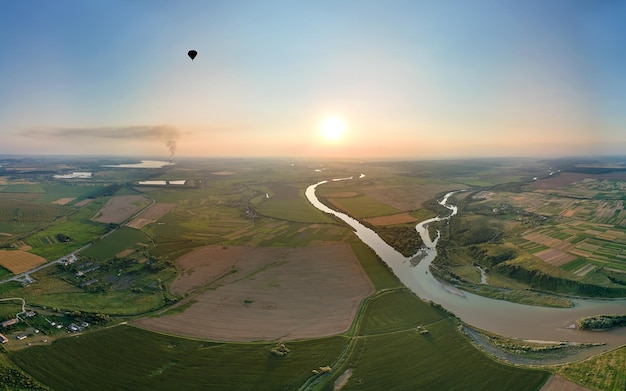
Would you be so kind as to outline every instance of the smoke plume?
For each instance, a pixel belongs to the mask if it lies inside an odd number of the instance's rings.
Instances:
[[[79,139],[89,140],[98,139],[105,139],[159,141],[164,143],[168,149],[170,154],[171,161],[176,153],[177,141],[180,137],[180,132],[176,127],[164,125],[157,126],[141,126],[119,127],[76,128],[47,128],[31,129],[22,131],[21,135],[34,138],[61,138],[74,140]]]

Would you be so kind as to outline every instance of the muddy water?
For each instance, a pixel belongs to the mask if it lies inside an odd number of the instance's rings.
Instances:
[[[449,215],[426,220],[415,226],[425,243],[427,255],[414,268],[410,262],[411,257],[405,257],[385,242],[373,231],[347,215],[330,209],[319,201],[315,194],[316,187],[328,181],[322,181],[307,188],[305,194],[307,198],[314,206],[323,211],[334,215],[352,227],[359,238],[376,252],[379,257],[388,265],[403,283],[423,299],[438,303],[467,323],[479,328],[506,336],[534,340],[552,341],[605,342],[605,346],[582,352],[569,360],[583,357],[626,344],[626,328],[597,332],[575,330],[572,325],[579,317],[600,314],[626,313],[626,299],[612,300],[586,299],[574,300],[574,308],[550,308],[530,306],[487,298],[446,286],[434,278],[428,268],[437,255],[436,247],[439,236],[438,231],[432,240],[428,227],[431,222],[451,219],[457,212],[457,207],[447,204],[447,200],[454,192],[447,194],[440,203],[451,211]]]

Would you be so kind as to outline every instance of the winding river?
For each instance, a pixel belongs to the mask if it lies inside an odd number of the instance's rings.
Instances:
[[[576,330],[573,326],[575,321],[581,317],[602,314],[626,314],[626,300],[576,299],[572,308],[550,308],[525,305],[483,297],[446,285],[434,278],[428,268],[437,255],[436,247],[439,237],[438,231],[435,239],[431,239],[427,226],[434,221],[446,220],[457,214],[457,207],[447,204],[447,199],[456,192],[449,192],[439,203],[451,211],[448,216],[431,218],[416,225],[416,229],[424,241],[426,254],[416,266],[412,266],[410,260],[415,257],[405,257],[384,241],[372,230],[346,214],[331,209],[320,202],[315,193],[316,187],[329,181],[323,181],[307,187],[305,194],[308,200],[317,208],[342,220],[353,228],[358,238],[370,247],[392,270],[401,282],[423,299],[438,303],[468,324],[491,332],[510,337],[546,341],[603,342],[604,346],[583,350],[575,356],[570,356],[569,360],[578,359],[621,346],[626,344],[626,328],[620,328],[608,331],[597,332]],[[353,178],[340,178],[332,181],[349,180]]]

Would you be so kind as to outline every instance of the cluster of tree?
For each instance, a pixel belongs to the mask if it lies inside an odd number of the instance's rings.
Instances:
[[[573,294],[587,296],[621,297],[626,295],[626,287],[611,287],[596,285],[550,275],[538,269],[528,269],[518,264],[504,263],[495,266],[493,270],[511,278],[527,283],[533,288],[561,293]]]
[[[32,378],[28,375],[14,368],[0,367],[0,384],[3,390],[21,390],[25,389],[34,390],[47,390],[47,388],[43,387],[39,384]]]
[[[57,234],[56,237],[59,242],[70,242],[71,240],[72,239],[68,236],[64,234],[60,233],[61,234]]]
[[[437,198],[432,198],[422,203],[422,208],[432,211],[438,215],[445,215],[450,213],[450,211],[439,203]],[[452,198],[448,201],[461,209],[461,205],[460,207],[459,204],[465,204],[462,202],[460,202]],[[444,198],[441,195],[440,198]]]
[[[461,219],[451,222],[451,232],[450,234],[454,241],[463,246],[468,246],[493,241],[497,239],[501,233],[500,224],[494,224],[490,219],[481,219],[477,221],[473,221],[469,224]]]
[[[95,324],[102,325],[106,324],[110,319],[109,315],[104,313],[75,310],[74,311],[66,312],[65,315],[68,316],[82,319],[89,323]]]
[[[439,304],[432,301],[430,301],[429,304],[434,308],[445,314],[450,316],[454,318],[457,318],[457,316],[453,313],[446,309],[442,306]]]
[[[147,262],[144,265],[144,269],[152,273],[157,273],[162,270],[167,269],[165,268],[175,267],[175,263],[173,261],[166,259],[162,259],[158,258],[160,259],[151,259]]]
[[[581,318],[576,321],[576,325],[579,329],[583,330],[598,329],[607,329],[615,327],[621,327],[626,326],[626,315],[598,315],[594,316]]]
[[[484,248],[474,245],[467,247],[467,253],[480,265],[488,267],[492,267],[509,260],[513,259],[518,255],[514,249],[502,247],[498,247],[490,252],[488,249]]]
[[[430,265],[430,271],[436,278],[454,283],[460,282],[461,283],[466,283],[466,280],[455,273],[450,269],[450,259],[446,256],[444,257],[438,257],[437,260]]]
[[[604,269],[603,272],[609,280],[613,283],[620,285],[625,285],[626,287],[626,276],[624,273],[614,272]]]
[[[283,343],[278,343],[275,347],[271,349],[271,353],[276,356],[281,357],[286,355],[291,352],[291,349],[288,347]]]
[[[423,245],[423,241],[413,226],[379,226],[374,228],[370,226],[370,228],[374,229],[383,240],[391,246],[407,257],[415,254]]]
[[[501,215],[517,211],[508,204],[504,203],[496,204],[480,203],[482,204],[473,204],[469,205],[465,210],[472,213],[486,216]]]

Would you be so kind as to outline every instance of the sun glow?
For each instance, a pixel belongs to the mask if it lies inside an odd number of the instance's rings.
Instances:
[[[343,138],[346,132],[347,128],[347,124],[343,119],[336,117],[326,117],[322,122],[319,127],[320,135],[326,140],[330,142],[337,142]]]

